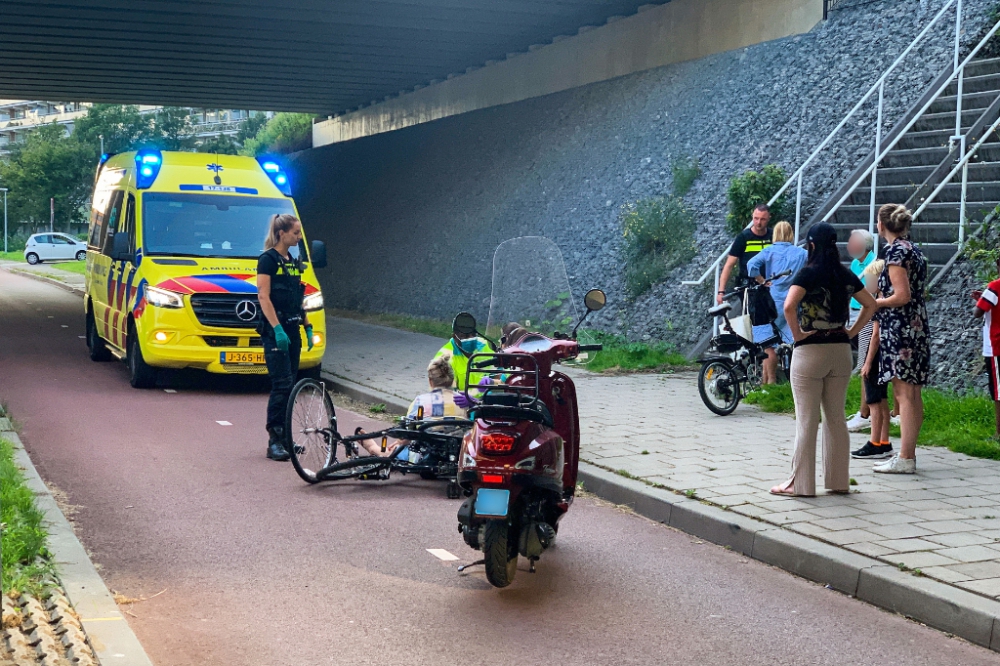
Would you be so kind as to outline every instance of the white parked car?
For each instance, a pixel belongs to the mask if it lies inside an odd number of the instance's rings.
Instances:
[[[87,244],[63,233],[41,233],[32,235],[28,240],[24,252],[26,262],[33,265],[43,261],[56,260],[74,260],[82,261],[86,259]]]

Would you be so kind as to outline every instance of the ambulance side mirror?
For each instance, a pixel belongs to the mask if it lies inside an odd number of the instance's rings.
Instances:
[[[314,240],[311,243],[311,250],[310,254],[312,265],[314,269],[323,268],[327,267],[328,263],[326,247],[324,241]]]
[[[130,240],[128,232],[118,232],[114,234],[112,248],[110,255],[111,261],[132,261],[132,254],[130,248]]]

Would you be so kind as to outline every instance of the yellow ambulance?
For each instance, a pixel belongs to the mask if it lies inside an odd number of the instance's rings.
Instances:
[[[145,149],[102,158],[95,180],[87,251],[85,308],[87,345],[93,361],[124,360],[128,367],[131,385],[140,389],[154,386],[159,368],[197,368],[218,374],[266,374],[262,344],[256,330],[261,314],[257,297],[256,266],[272,214],[297,214],[287,173],[276,160],[261,158]],[[304,239],[296,251],[303,263],[304,309],[313,330],[313,350],[307,351],[304,337],[300,366],[302,375],[317,376],[326,341],[323,298],[315,270],[326,266],[326,248],[317,240],[308,249]]]

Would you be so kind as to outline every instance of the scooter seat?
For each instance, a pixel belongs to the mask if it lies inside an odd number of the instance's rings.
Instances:
[[[529,405],[519,406],[512,406],[483,403],[470,410],[469,418],[473,420],[479,419],[514,420],[528,420],[536,422],[551,428],[554,424],[550,411],[540,400]]]

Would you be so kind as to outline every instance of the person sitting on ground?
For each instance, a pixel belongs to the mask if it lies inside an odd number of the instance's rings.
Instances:
[[[1000,279],[990,282],[984,290],[971,293],[976,302],[973,315],[984,320],[983,337],[983,354],[985,358],[990,396],[994,402],[995,408],[996,438],[1000,440]],[[1000,272],[1000,255],[997,259],[997,267]]]
[[[852,459],[883,459],[892,457],[893,450],[889,437],[890,413],[888,403],[888,385],[879,381],[878,374],[881,353],[879,341],[879,324],[874,317],[862,330],[859,336],[859,355],[863,353],[861,374],[862,382],[862,396],[870,410],[871,432],[870,441],[858,450],[852,452]],[[878,297],[878,279],[886,263],[880,259],[872,262],[862,273],[865,289],[875,297]]]
[[[466,419],[466,411],[456,403],[457,393],[451,389],[455,380],[450,355],[444,354],[433,358],[427,369],[427,374],[430,391],[419,395],[412,401],[407,411],[406,419],[410,421],[420,420],[424,421],[433,420]],[[384,454],[381,450],[381,442],[370,440],[361,440],[362,445],[370,455],[390,456],[400,444],[406,446],[407,440],[401,440],[390,444]],[[407,455],[405,450],[400,456]]]
[[[775,226],[773,232],[773,243],[751,259],[747,265],[748,274],[760,284],[765,284],[765,277],[787,272],[789,274],[774,280],[770,283],[770,294],[774,301],[777,312],[777,319],[775,323],[781,333],[783,341],[789,344],[793,342],[791,331],[784,316],[784,303],[788,290],[792,284],[794,277],[806,262],[807,253],[805,249],[792,244],[794,233],[792,226],[786,221],[780,221]]]

